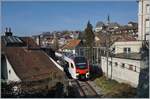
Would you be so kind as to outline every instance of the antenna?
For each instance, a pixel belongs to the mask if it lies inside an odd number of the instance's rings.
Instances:
[[[6,31],[4,32],[8,32],[8,28],[6,26]]]

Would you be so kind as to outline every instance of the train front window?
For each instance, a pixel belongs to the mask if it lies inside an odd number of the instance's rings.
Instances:
[[[87,63],[85,58],[83,57],[76,57],[74,61],[75,61],[75,63],[76,67],[80,69],[84,69],[87,68]]]

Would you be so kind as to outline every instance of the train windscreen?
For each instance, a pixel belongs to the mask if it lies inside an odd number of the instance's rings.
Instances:
[[[87,68],[87,62],[85,58],[86,57],[77,57],[74,59],[76,67],[80,69],[84,69]]]

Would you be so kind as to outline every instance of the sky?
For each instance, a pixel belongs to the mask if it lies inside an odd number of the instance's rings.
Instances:
[[[71,30],[84,30],[88,21],[89,20],[93,26],[94,29],[96,27],[95,26],[98,21],[102,21],[106,22],[108,13],[110,16],[110,21],[113,22],[117,22],[120,24],[126,24],[130,21],[132,21],[137,22],[138,18],[137,13],[138,15],[138,3],[135,1],[105,1],[94,1],[90,2],[78,1],[79,2],[72,1],[68,2],[62,1],[53,2],[55,1],[44,1],[46,2],[38,1],[34,1],[18,2],[20,1],[13,2],[3,1],[1,5],[2,23],[2,32],[4,32],[6,27],[11,27],[11,28],[15,35],[20,36],[24,36],[40,34],[41,32],[45,32],[50,31],[50,32],[54,31]]]

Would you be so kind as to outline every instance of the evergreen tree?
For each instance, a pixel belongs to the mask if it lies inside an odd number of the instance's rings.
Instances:
[[[92,62],[93,56],[92,52],[93,53],[94,40],[95,36],[94,37],[93,27],[90,23],[89,20],[87,26],[85,29],[84,34],[84,38],[86,47],[88,47],[88,49],[86,53],[87,53],[87,57],[89,60],[91,64]]]
[[[93,27],[92,24],[90,24],[89,20],[86,28],[84,32],[85,32],[84,35],[86,46],[91,48],[92,46],[93,48],[94,43],[94,39],[95,35],[94,37]]]

